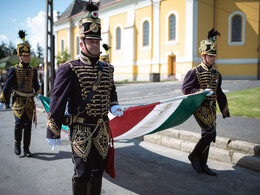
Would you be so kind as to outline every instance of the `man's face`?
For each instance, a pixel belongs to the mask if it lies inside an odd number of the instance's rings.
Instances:
[[[203,63],[209,66],[216,64],[215,63],[215,56],[211,55],[202,55]]]
[[[84,42],[80,42],[81,50],[87,55],[91,57],[95,57],[99,56],[100,52],[100,40],[94,39],[84,39],[85,44],[87,48],[87,51],[86,49],[83,43]]]
[[[18,56],[20,57],[20,61],[26,64],[30,62],[30,55],[20,55],[22,56]]]

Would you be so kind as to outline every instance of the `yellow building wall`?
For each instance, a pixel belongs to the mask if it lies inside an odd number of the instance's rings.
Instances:
[[[66,51],[67,47],[67,31],[68,30],[64,29],[57,32],[57,41],[58,39],[57,43],[58,53],[62,52],[61,51],[61,41],[63,38],[64,42],[64,47]]]
[[[128,48],[124,48],[124,30],[126,23],[127,17],[127,13],[123,13],[115,16],[111,16],[110,19],[109,31],[110,33],[110,43],[112,51],[110,57],[111,61],[116,63],[119,62],[123,62],[124,60],[123,50],[127,49]],[[121,28],[121,51],[117,51],[115,50],[116,46],[116,38],[115,29],[119,24]]]
[[[185,1],[171,0],[167,0],[169,1],[162,1],[160,7],[160,58],[169,60],[168,59],[169,52],[170,53],[174,54],[178,53],[178,56],[175,57],[177,61],[177,57],[183,57],[185,56],[185,32],[185,19]],[[172,11],[177,12],[176,19],[176,37],[177,43],[172,45],[168,45],[167,43],[168,35],[167,29],[169,29],[168,14]],[[168,63],[162,63],[160,67],[160,73],[163,78],[169,77],[170,73],[170,67],[168,66],[171,66],[169,61],[166,62]],[[177,63],[176,64],[176,72],[182,73],[183,71],[183,64]]]
[[[103,32],[103,28],[102,27],[103,27],[103,23],[104,23],[103,19],[100,19],[101,24],[100,22],[101,25],[101,34]]]
[[[215,14],[215,29],[220,32],[221,36],[218,36],[217,41],[217,55],[216,59],[222,59],[220,60],[231,59],[258,59],[258,53],[257,49],[259,46],[259,8],[259,1],[246,0],[242,1],[235,1],[217,0],[216,3]],[[209,30],[213,27],[213,12],[214,8],[213,4],[213,0],[199,0],[198,3],[198,38],[197,44],[199,48],[200,44],[200,41],[207,38],[207,34]],[[229,16],[236,11],[241,12],[245,14],[245,43],[242,45],[236,45],[236,46],[228,44],[228,36]],[[221,73],[224,76],[246,76],[257,77],[257,64],[217,64],[216,67]],[[200,55],[197,51],[198,57],[200,57]]]
[[[153,37],[152,33],[150,34],[151,38],[151,50],[143,50],[141,47],[141,40],[142,42],[141,33],[142,29],[141,28],[141,22],[143,22],[144,18],[149,18],[151,22],[150,25],[151,30],[153,27],[153,20],[152,16],[153,8],[152,6],[147,6],[149,7],[146,7],[135,10],[135,18],[136,36],[136,51],[137,61],[140,60],[151,60],[152,58],[152,51]]]
[[[259,1],[254,2],[246,0],[236,2],[223,0],[218,0],[216,6],[219,7],[224,8],[224,10],[220,9],[217,9],[216,16],[216,27],[222,35],[218,39],[218,54],[219,58],[224,59],[229,59],[236,58],[234,59],[245,58],[257,58],[257,53],[259,30],[259,8]],[[228,18],[234,11],[238,11],[244,13],[246,18],[245,23],[245,45],[233,46],[228,45]]]
[[[72,38],[73,36],[73,44],[72,45],[73,49],[71,59],[75,59],[76,57],[75,53],[76,55],[76,37],[79,33],[79,29],[76,25],[76,27],[74,27],[72,31],[73,34]]]
[[[246,76],[250,76],[255,75],[255,74],[257,71],[257,65],[255,64],[235,64],[237,65],[224,64],[218,65],[220,64],[216,65],[216,69],[222,74],[222,77],[224,72],[225,74],[225,75],[242,76],[240,75]]]
[[[177,51],[179,54],[179,56],[184,56],[185,54],[185,33],[182,32],[185,32],[185,1],[173,0],[169,0],[171,1],[162,1],[161,4],[160,9],[161,7],[160,16],[160,57],[163,58],[168,57],[164,55],[168,52],[173,52],[173,53]],[[165,34],[169,32],[166,32],[168,23],[168,19],[167,21],[166,18],[168,14],[171,10],[176,11],[178,14],[178,28],[176,25],[176,29],[178,29],[178,43],[175,45],[167,45],[166,43],[168,38]]]
[[[260,55],[259,31],[260,27],[259,14],[260,0],[245,0],[241,1],[235,0],[230,1],[224,0],[216,0],[215,15],[215,29],[221,33],[217,40],[217,59],[221,60],[244,59],[258,59]],[[127,50],[124,44],[125,37],[124,32],[127,20],[127,13],[124,13],[109,17],[110,22],[109,27],[110,44],[112,48],[110,52],[110,56],[111,62],[119,65],[115,67],[115,74],[124,75],[135,75],[146,76],[153,72],[153,67],[151,63],[153,58],[153,5],[141,8],[135,10],[136,49],[135,52],[137,66],[133,66],[125,63],[124,54]],[[176,58],[185,56],[185,26],[186,6],[185,1],[173,0],[160,1],[160,22],[159,59],[168,59],[168,54],[172,52],[178,54]],[[197,56],[200,58],[198,51],[200,45],[200,41],[207,38],[208,31],[214,26],[214,0],[198,0],[197,40]],[[228,36],[229,16],[236,11],[244,13],[246,17],[245,28],[245,44],[238,46],[232,46],[228,44]],[[223,76],[257,76],[258,68],[257,64],[217,64],[216,68],[220,71]],[[165,16],[172,10],[178,12],[178,43],[175,45],[166,45],[167,38],[166,33],[168,23]],[[149,18],[151,31],[150,38],[151,49],[142,49],[141,44],[142,39],[141,34],[142,29],[141,23],[145,18]],[[191,68],[199,64],[198,62],[186,62],[184,63],[176,63],[176,73],[185,74]],[[61,39],[64,39],[65,50],[68,46],[67,35],[67,29],[57,31],[57,49],[61,52]],[[115,27],[119,25],[122,29],[122,36],[121,43],[122,50],[118,52],[114,50],[116,41],[115,40]],[[164,63],[159,65],[159,70],[162,75],[169,75],[169,65]],[[78,33],[78,27],[72,29],[73,37],[73,47],[72,58],[75,58],[75,38]],[[101,21],[102,26],[104,21]]]
[[[199,54],[198,49],[200,45],[200,41],[204,39],[207,39],[208,33],[209,30],[212,29],[213,25],[213,0],[201,0],[199,1],[198,2],[198,15],[197,40],[197,56],[200,57],[201,57],[200,52]],[[216,26],[216,30],[220,32],[222,34],[222,33],[221,29],[218,29]],[[220,39],[219,36],[217,42],[222,38],[222,35],[221,35]],[[224,27],[227,28],[227,26]]]
[[[152,31],[153,27],[153,6],[148,6],[143,8],[137,9],[135,11],[135,17],[136,37],[136,61],[140,63],[141,61],[141,64],[137,65],[136,71],[136,75],[137,74],[141,76],[145,76],[149,75],[152,71],[152,66],[150,62],[151,62],[153,55],[152,57],[153,45],[153,35]],[[141,22],[145,22],[144,21],[145,18],[149,18],[150,25],[149,27],[151,28],[150,41],[151,49],[145,49],[141,47],[142,43],[141,44],[142,40],[141,34],[142,28]]]

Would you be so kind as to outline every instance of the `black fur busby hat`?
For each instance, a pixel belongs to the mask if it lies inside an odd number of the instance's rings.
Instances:
[[[203,55],[211,55],[215,56],[217,55],[216,50],[216,39],[219,34],[220,37],[220,33],[219,32],[214,30],[214,28],[212,28],[208,33],[208,39],[204,40],[201,41],[200,44],[199,52]]]
[[[17,56],[26,55],[30,55],[30,43],[29,45],[28,41],[25,40],[25,36],[28,35],[24,32],[26,31],[20,30],[19,30],[18,34],[20,38],[21,38],[23,42],[18,44],[17,47]]]
[[[106,54],[105,55],[101,55],[100,57],[100,61],[106,62],[109,63],[110,62],[109,57],[109,56],[108,52],[111,47],[108,45],[104,43],[103,45],[102,45],[104,49],[106,52]]]
[[[86,38],[87,39],[97,39],[101,40],[101,22],[98,16],[99,16],[99,14],[98,12],[100,3],[98,2],[92,2],[92,0],[87,1],[85,7],[85,11],[87,11],[88,12],[86,16],[80,20],[78,24],[80,37],[82,39]]]

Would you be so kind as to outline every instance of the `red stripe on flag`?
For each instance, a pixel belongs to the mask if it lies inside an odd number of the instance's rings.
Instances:
[[[112,135],[113,137],[117,137],[125,133],[135,126],[136,125],[152,111],[156,105],[160,104],[160,102],[156,102],[158,103],[155,103],[147,105],[134,107],[131,107],[124,112],[123,116],[113,118],[109,123],[110,129],[111,127]]]

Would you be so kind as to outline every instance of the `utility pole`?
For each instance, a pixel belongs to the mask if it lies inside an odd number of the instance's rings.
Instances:
[[[53,0],[46,0],[46,45],[45,52],[46,52],[45,56],[44,75],[44,96],[50,96],[51,92],[53,88],[54,82],[54,76],[55,78],[54,71],[55,71],[54,68],[54,44],[53,25]]]

